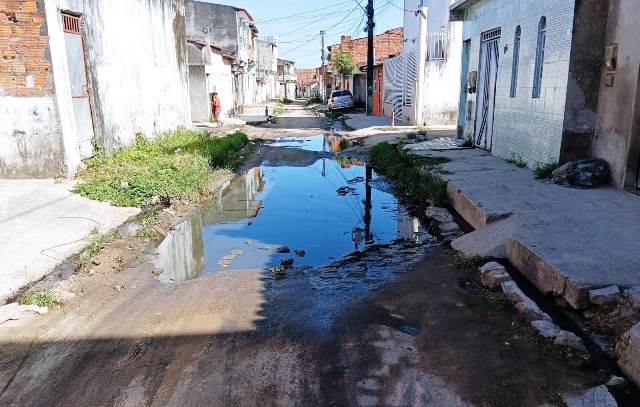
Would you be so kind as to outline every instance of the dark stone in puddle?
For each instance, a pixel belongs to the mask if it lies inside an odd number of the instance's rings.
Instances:
[[[285,268],[289,268],[293,267],[294,261],[295,260],[291,258],[289,259],[283,259],[280,261],[280,265]]]
[[[364,257],[365,253],[361,251],[354,251],[344,256],[345,259],[360,259],[358,258]]]
[[[299,249],[295,249],[294,252],[296,256],[300,257],[304,257],[306,254],[305,250]]]
[[[380,251],[381,247],[381,245],[377,244],[373,244],[368,246],[364,249],[365,254],[366,253],[376,252]]]
[[[289,253],[292,251],[286,246],[282,246],[275,249],[276,252],[282,254]]]
[[[348,194],[357,195],[357,191],[355,188],[347,186],[345,186],[338,188],[336,191],[337,194],[341,196],[344,196]]]
[[[361,176],[357,176],[359,177],[356,177],[347,181],[350,184],[358,183],[366,181],[365,180],[365,178]]]

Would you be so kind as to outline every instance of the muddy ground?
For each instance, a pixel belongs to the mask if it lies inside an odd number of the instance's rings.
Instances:
[[[64,283],[76,296],[46,315],[0,325],[0,405],[85,406],[89,405],[334,406],[531,406],[560,404],[560,395],[600,384],[608,379],[608,374],[589,365],[583,358],[552,346],[537,338],[502,299],[480,288],[474,271],[459,267],[454,252],[431,239],[419,245],[401,241],[329,267],[292,269],[281,275],[264,270],[228,270],[176,284],[163,284],[156,278],[153,261],[155,242],[136,237],[119,240],[102,253],[91,272],[78,273]],[[166,210],[157,228],[160,235],[189,208]],[[294,160],[268,148],[271,160]],[[280,130],[258,128],[263,136],[276,137]],[[114,258],[122,257],[126,267],[114,267]],[[310,159],[304,152],[300,162]]]

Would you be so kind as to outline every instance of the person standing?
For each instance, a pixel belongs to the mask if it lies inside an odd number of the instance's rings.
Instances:
[[[221,107],[221,103],[217,92],[213,92],[212,99],[212,104],[213,116],[216,121],[218,127],[222,127]]]

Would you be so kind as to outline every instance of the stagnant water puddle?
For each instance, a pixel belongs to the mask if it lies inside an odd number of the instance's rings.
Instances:
[[[388,184],[363,162],[343,157],[332,156],[331,158],[320,158],[309,166],[277,165],[266,162],[236,177],[222,194],[200,209],[188,220],[177,226],[159,246],[156,267],[163,269],[160,279],[166,282],[178,282],[223,270],[246,269],[269,269],[292,266],[318,266],[331,263],[349,253],[363,249],[368,245],[402,239],[414,240],[424,238],[425,233],[417,219],[411,217],[404,206],[391,192]],[[319,152],[338,152],[346,145],[341,138],[328,135],[304,138],[286,138],[268,144],[271,147]]]

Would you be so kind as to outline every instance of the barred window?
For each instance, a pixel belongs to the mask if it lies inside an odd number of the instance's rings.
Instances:
[[[544,56],[546,40],[546,32],[547,28],[546,21],[546,17],[542,17],[539,24],[538,33],[536,53],[535,66],[533,87],[532,98],[539,98],[541,94],[542,76],[543,72]]]
[[[514,40],[513,51],[512,75],[511,80],[510,97],[516,97],[517,91],[518,72],[519,62],[520,45],[521,39],[521,28],[519,25],[516,29]]]

